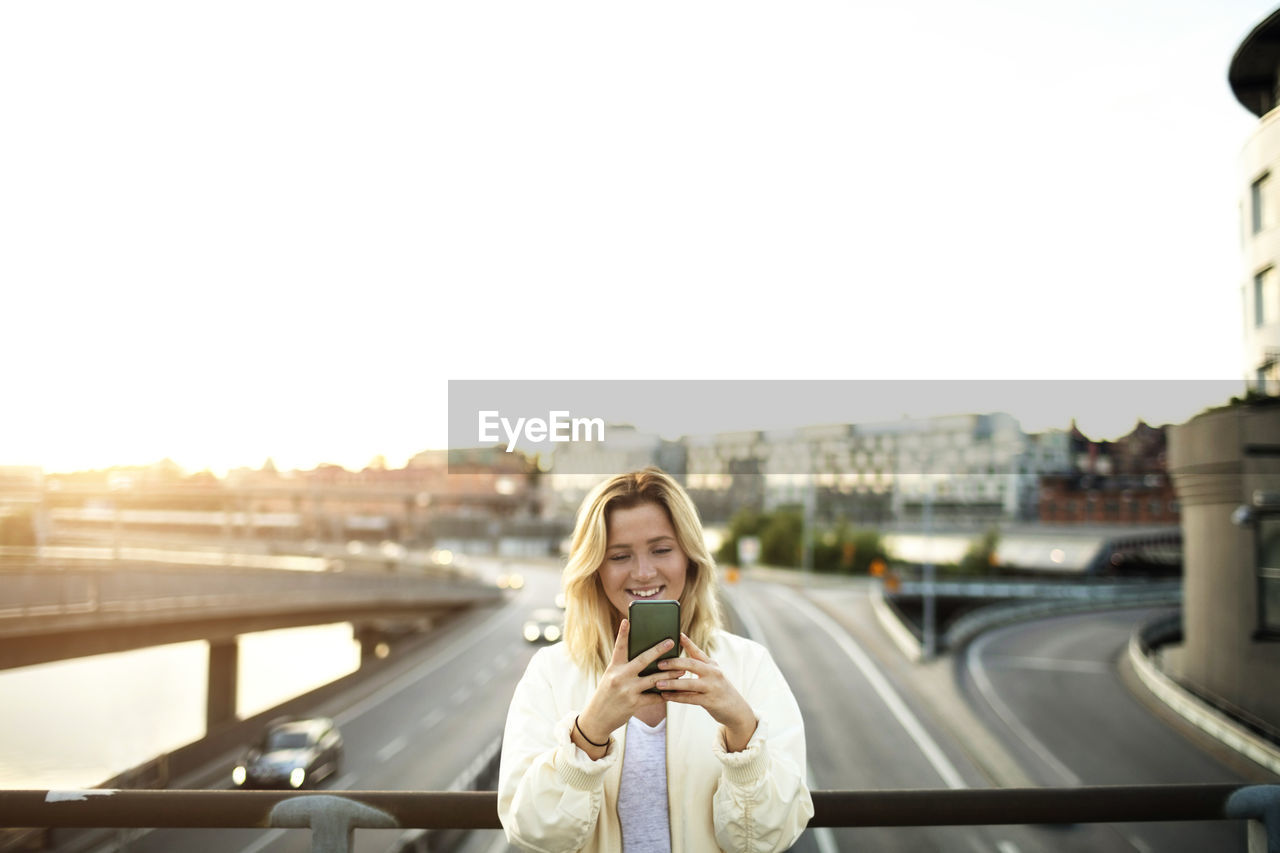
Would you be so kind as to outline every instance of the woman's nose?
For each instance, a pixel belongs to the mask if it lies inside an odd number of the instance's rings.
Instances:
[[[652,561],[647,557],[643,556],[637,559],[634,574],[638,578],[648,578],[656,575],[656,571]]]

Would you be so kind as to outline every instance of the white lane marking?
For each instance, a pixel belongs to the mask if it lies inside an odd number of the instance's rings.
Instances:
[[[881,627],[908,660],[914,663],[920,662],[923,656],[922,644],[896,615],[892,613],[884,597],[883,583],[875,583],[867,593],[873,612]]]
[[[497,755],[502,743],[502,736],[498,735],[483,749],[474,757],[470,765],[463,769],[450,784],[447,790],[452,791],[468,790],[479,775],[484,769]]]
[[[451,645],[433,654],[429,660],[391,682],[359,703],[334,717],[335,722],[340,726],[345,725],[393,696],[414,685],[478,643],[481,638],[506,625],[505,620],[497,618],[500,614],[495,614],[493,618],[485,620],[465,634],[455,639]],[[516,599],[512,599],[503,608],[503,612],[513,607]]]
[[[863,649],[857,645],[842,627],[814,605],[793,591],[779,586],[774,594],[787,600],[825,631],[854,664],[900,724],[947,786],[952,789],[963,789],[968,787],[959,772]]]
[[[1125,838],[1141,853],[1154,853],[1153,848],[1138,837],[1134,835],[1129,835]]]
[[[494,673],[490,669],[486,668],[479,671],[474,679],[478,687],[485,684],[492,679]]]
[[[355,773],[347,773],[337,779],[333,784],[328,787],[332,790],[349,790],[356,780]]]
[[[401,735],[386,745],[376,753],[377,759],[380,763],[385,762],[403,750],[408,745],[408,737]]]
[[[116,838],[91,850],[90,853],[118,853],[128,849],[129,844],[139,840],[156,830],[150,828],[136,828],[131,830],[125,829],[116,829]]]
[[[1027,728],[998,696],[981,659],[982,652],[988,643],[1002,632],[986,633],[969,646],[966,656],[966,664],[977,688],[994,712],[1014,734],[1034,753],[1060,776],[1068,786],[1080,786],[1082,780],[1061,761]]]
[[[731,591],[725,590],[731,599],[732,605],[737,613],[747,637],[761,643],[765,643],[765,633],[753,610],[747,603],[744,596],[740,595],[737,590]]]
[[[749,638],[766,645],[764,631],[751,606],[747,604],[745,597],[735,592],[729,594],[735,609]],[[814,841],[820,853],[838,853],[832,830],[826,826],[812,829]],[[811,768],[806,763],[807,783],[811,791],[820,790]]]
[[[997,850],[1001,853],[1019,853],[1019,848],[1012,842],[1005,840],[997,843]]]
[[[285,834],[286,830],[282,829],[274,829],[265,833],[256,841],[243,849],[240,853],[257,853],[278,839]]]
[[[1008,655],[989,655],[987,661],[987,669],[1010,669],[1014,668],[1047,671],[1057,671],[1090,674],[1110,674],[1114,669],[1107,662],[1083,660],[1071,660],[1037,657],[1031,657]]]
[[[446,717],[446,712],[442,709],[436,709],[424,716],[420,720],[420,726],[424,729],[429,729],[433,727]]]
[[[485,853],[505,853],[510,849],[504,832],[498,831],[497,836]]]
[[[450,702],[455,705],[460,705],[464,703],[471,693],[469,686],[464,686],[455,691],[450,698]]]

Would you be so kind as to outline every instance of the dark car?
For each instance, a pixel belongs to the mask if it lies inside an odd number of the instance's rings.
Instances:
[[[563,612],[557,609],[544,608],[533,611],[524,624],[522,634],[526,641],[533,643],[545,642],[553,643],[561,639],[563,632]]]
[[[261,737],[248,751],[232,772],[232,781],[236,788],[287,788],[298,789],[310,786],[337,773],[341,765],[343,749],[342,737],[332,720],[324,717],[306,718],[279,718],[268,723]]]

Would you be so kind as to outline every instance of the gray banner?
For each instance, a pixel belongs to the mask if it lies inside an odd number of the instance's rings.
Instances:
[[[449,442],[451,471],[461,459],[473,465],[481,456],[527,457],[551,473],[607,475],[654,463],[681,473],[730,474],[995,474],[1055,468],[1069,450],[1066,437],[1074,422],[1090,440],[1113,440],[1131,432],[1140,420],[1152,426],[1181,422],[1244,393],[1242,380],[652,380],[450,380],[449,385]]]

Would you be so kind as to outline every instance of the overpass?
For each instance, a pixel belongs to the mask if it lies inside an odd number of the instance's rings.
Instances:
[[[1181,528],[1176,525],[1065,525],[1036,523],[1000,526],[995,556],[1000,565],[1014,571],[1023,570],[1036,573],[1068,575],[1103,575],[1121,573],[1134,566],[1161,567],[1176,574],[1182,562]],[[929,530],[916,526],[886,527],[882,532],[886,547],[901,560],[918,563],[957,563],[982,534],[972,529],[949,529],[942,526]]]
[[[350,621],[365,660],[387,636],[424,627],[451,612],[500,600],[502,592],[456,568],[402,561],[394,571],[381,561],[354,568],[348,560],[343,571],[306,570],[307,562],[291,563],[297,570],[285,569],[266,555],[203,554],[203,560],[185,560],[180,552],[121,553],[119,559],[95,558],[92,548],[87,558],[48,557],[49,549],[9,549],[0,556],[0,670],[172,643],[203,640],[209,643],[207,723],[210,729],[235,718],[238,650],[237,635],[277,629]]]

